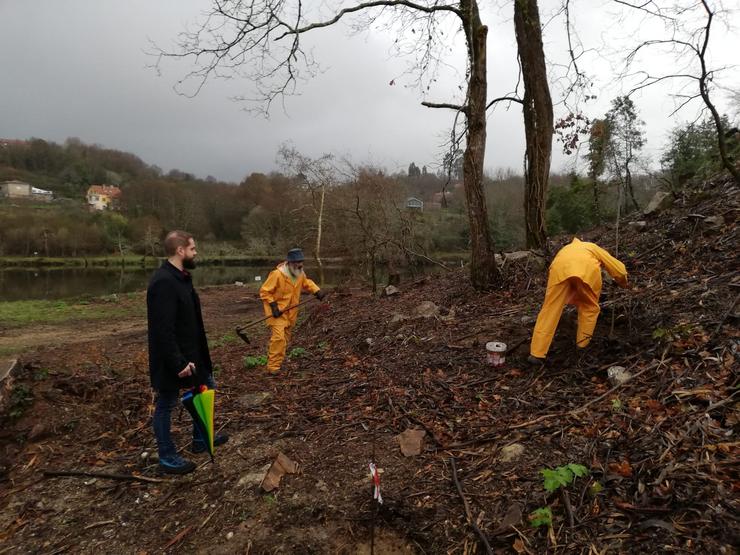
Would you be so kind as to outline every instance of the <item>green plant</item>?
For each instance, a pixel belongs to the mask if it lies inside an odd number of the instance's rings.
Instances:
[[[693,333],[695,329],[693,325],[689,323],[683,323],[669,328],[656,328],[652,333],[652,338],[662,343],[668,343],[689,337]]]
[[[289,358],[300,358],[306,355],[307,351],[303,348],[299,347],[296,347],[291,350],[288,355]]]
[[[244,367],[248,369],[254,368],[258,366],[263,366],[267,364],[267,355],[260,355],[255,357],[253,356],[246,356],[244,359]]]
[[[566,465],[558,467],[554,469],[542,469],[540,472],[544,479],[543,485],[546,491],[552,493],[562,487],[568,486],[574,481],[576,477],[582,477],[589,474],[589,470],[585,466],[578,464],[571,463]]]
[[[583,465],[572,463],[552,469],[548,468],[541,469],[540,473],[544,479],[543,486],[548,493],[552,493],[573,483],[577,477],[582,477],[587,476],[590,472],[588,468]],[[546,526],[552,528],[552,512],[550,507],[539,507],[532,512],[529,516],[530,524],[534,527]]]
[[[621,412],[623,408],[623,404],[619,398],[616,398],[612,399],[612,411],[615,412]]]
[[[18,384],[13,389],[9,398],[8,409],[8,414],[11,419],[16,419],[20,417],[28,406],[33,402],[33,396],[29,387],[24,384]]]
[[[239,337],[232,333],[227,333],[222,336],[218,339],[209,342],[209,347],[213,348],[217,348],[237,341]]]
[[[541,507],[534,510],[529,516],[531,526],[536,527],[544,526],[551,527],[552,525],[552,510],[548,507]]]

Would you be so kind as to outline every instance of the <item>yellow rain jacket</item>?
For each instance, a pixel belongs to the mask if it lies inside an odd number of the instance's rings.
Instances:
[[[615,279],[620,286],[627,286],[627,272],[623,263],[609,254],[606,250],[593,243],[583,242],[575,237],[571,243],[562,248],[555,257],[550,267],[547,288],[573,277],[577,277],[591,288],[598,297],[602,287],[601,266]]]
[[[589,344],[595,328],[600,310],[598,302],[602,286],[601,267],[605,269],[621,287],[627,287],[627,272],[623,263],[610,255],[607,251],[595,244],[574,238],[572,242],[561,249],[556,256],[550,267],[545,299],[534,329],[529,353],[536,358],[544,358],[549,349],[565,304],[575,304],[578,308],[577,346],[583,348]]]
[[[297,278],[293,278],[288,269],[287,264],[283,261],[270,274],[260,290],[260,297],[263,301],[265,316],[271,316],[272,312],[269,304],[276,301],[281,311],[300,302],[300,296],[302,292],[314,294],[321,289],[303,273]],[[294,309],[282,315],[278,320],[286,319],[291,327],[295,325],[299,309]],[[277,319],[272,318],[266,322],[270,325]]]
[[[269,274],[268,278],[260,289],[260,297],[263,301],[264,310],[266,317],[273,314],[269,303],[278,302],[278,308],[282,311],[291,306],[297,305],[300,301],[300,296],[302,292],[314,294],[321,289],[302,273],[299,277],[295,278],[291,275],[285,261]],[[267,325],[273,329],[268,349],[268,359],[267,370],[274,373],[279,370],[285,357],[287,346],[291,339],[292,329],[295,325],[298,315],[298,308],[291,310],[277,318],[270,317],[267,321]]]

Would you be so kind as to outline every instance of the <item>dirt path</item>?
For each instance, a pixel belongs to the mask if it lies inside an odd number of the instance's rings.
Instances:
[[[85,322],[71,323],[67,322],[53,325],[39,325],[7,330],[0,337],[0,351],[5,352],[12,350],[16,352],[22,352],[47,347],[56,347],[87,342],[96,342],[106,338],[122,335],[142,334],[146,332],[146,323],[141,321],[141,318],[131,318],[126,320]]]

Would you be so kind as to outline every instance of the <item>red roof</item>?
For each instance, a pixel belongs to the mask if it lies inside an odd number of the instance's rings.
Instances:
[[[116,186],[102,185],[91,185],[87,192],[88,195],[93,194],[106,195],[112,198],[116,198],[121,196],[121,192],[120,188]]]

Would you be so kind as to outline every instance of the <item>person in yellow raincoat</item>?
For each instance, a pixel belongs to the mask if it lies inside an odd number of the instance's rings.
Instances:
[[[303,269],[304,261],[304,256],[301,249],[296,248],[289,251],[285,262],[278,265],[276,269],[271,272],[264,284],[260,289],[260,297],[263,302],[265,316],[271,317],[266,321],[272,332],[268,352],[268,361],[267,368],[269,372],[274,373],[278,372],[286,355],[286,350],[298,317],[298,308],[285,312],[286,308],[296,305],[300,302],[300,296],[302,292],[314,294],[321,301],[325,295],[318,285],[306,276]]]
[[[531,342],[529,362],[534,363],[541,363],[547,355],[565,304],[574,304],[578,310],[578,322],[576,342],[577,347],[584,348],[589,344],[600,312],[599,301],[602,285],[601,268],[603,267],[620,287],[627,287],[627,272],[624,264],[612,256],[604,249],[595,244],[574,238],[571,243],[562,248],[555,257],[550,267],[545,299],[535,325]]]

